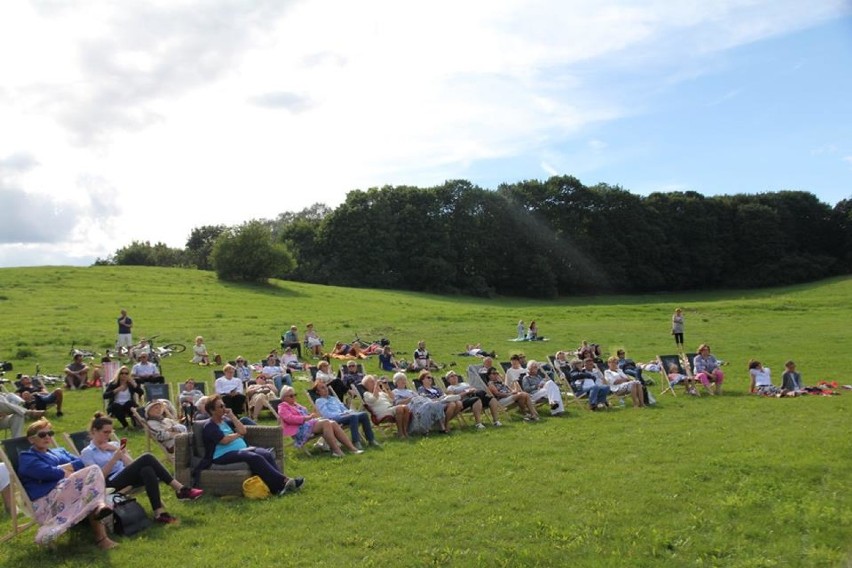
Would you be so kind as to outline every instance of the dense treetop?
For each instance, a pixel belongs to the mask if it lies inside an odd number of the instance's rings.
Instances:
[[[207,226],[194,229],[184,250],[171,249],[160,243],[134,242],[98,264],[136,264],[214,268],[221,278],[255,280],[273,277],[344,286],[404,289],[429,292],[544,297],[605,292],[643,292],[791,284],[849,272],[852,247],[852,200],[841,201],[833,209],[808,192],[797,191],[709,197],[693,192],[654,193],[644,198],[605,183],[588,187],[572,176],[555,176],[545,181],[529,180],[488,190],[458,179],[433,188],[394,186],[352,191],[335,210],[319,203],[300,212],[284,212],[275,219],[259,221],[271,238],[261,238],[257,221],[239,227]],[[229,269],[227,263],[250,257],[272,259],[251,267],[258,273]],[[230,250],[229,258],[214,259],[213,250]],[[239,235],[251,229],[252,240]]]

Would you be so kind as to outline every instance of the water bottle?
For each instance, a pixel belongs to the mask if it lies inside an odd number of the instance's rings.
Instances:
[[[626,406],[625,399],[622,397],[620,397],[619,400],[619,406],[620,408],[624,408]]]

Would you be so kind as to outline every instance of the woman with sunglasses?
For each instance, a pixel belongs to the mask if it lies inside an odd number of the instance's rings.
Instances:
[[[418,394],[435,401],[439,402],[443,405],[445,414],[444,423],[448,425],[453,418],[463,411],[463,406],[460,395],[451,395],[449,401],[443,391],[434,384],[434,379],[430,372],[424,369],[420,373],[418,378],[420,385],[417,390]],[[481,411],[481,402],[478,411],[474,408],[477,428],[483,428],[480,417]]]
[[[123,428],[127,429],[129,426],[127,419],[131,413],[131,409],[139,406],[135,397],[143,395],[143,390],[132,377],[129,370],[126,366],[121,366],[112,379],[107,385],[102,397],[108,401],[107,412],[121,423]]]
[[[246,425],[239,421],[231,409],[226,407],[220,395],[214,395],[205,400],[204,411],[211,417],[203,427],[202,436],[204,451],[204,457],[193,471],[193,479],[197,482],[200,477],[201,471],[213,465],[225,465],[235,463],[246,463],[253,475],[259,476],[273,494],[280,495],[297,490],[304,484],[304,477],[289,478],[279,469],[274,453],[270,449],[248,446],[244,439],[247,433]]]
[[[90,424],[89,431],[91,442],[81,452],[80,458],[86,466],[95,465],[101,469],[106,480],[106,486],[118,490],[128,486],[137,487],[144,487],[153,511],[155,521],[164,524],[176,523],[178,520],[166,511],[161,499],[159,484],[161,482],[171,486],[179,500],[196,500],[203,495],[203,490],[186,487],[171,476],[162,464],[151,454],[145,453],[135,460],[131,458],[124,445],[110,440],[113,430],[113,421],[98,411]]]
[[[364,451],[358,449],[345,433],[340,424],[333,420],[322,418],[318,413],[310,412],[296,401],[294,387],[284,385],[281,391],[281,401],[277,409],[284,435],[292,437],[296,447],[300,448],[311,438],[317,435],[321,435],[331,450],[334,457],[343,457],[344,454],[340,447],[341,444],[354,454],[360,454]]]
[[[101,469],[95,466],[88,467],[77,457],[72,455],[63,448],[52,448],[54,432],[50,422],[45,419],[40,419],[29,426],[25,434],[33,446],[19,455],[18,475],[32,503],[36,521],[40,526],[35,539],[38,544],[49,545],[70,528],[87,518],[94,533],[96,546],[105,550],[115,547],[116,543],[107,537],[105,526],[99,521],[112,513],[105,501],[105,480]]]

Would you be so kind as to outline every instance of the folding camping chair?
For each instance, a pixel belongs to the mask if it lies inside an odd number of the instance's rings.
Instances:
[[[7,541],[28,529],[36,524],[32,503],[18,476],[19,453],[30,448],[31,444],[25,436],[16,438],[4,439],[0,445],[0,459],[6,465],[10,479],[10,487],[12,495],[10,512],[12,527],[9,532],[0,537],[0,543]],[[21,520],[19,515],[29,516],[29,520]]]
[[[694,382],[695,378],[692,372],[692,366],[691,362],[695,354],[675,354],[671,355],[666,355],[656,356],[660,367],[661,381],[662,388],[660,394],[661,396],[669,391],[675,397],[674,385],[671,385],[668,378],[668,368],[674,364],[677,368],[677,372],[690,378]],[[696,388],[694,391],[697,396],[700,396],[700,391]]]

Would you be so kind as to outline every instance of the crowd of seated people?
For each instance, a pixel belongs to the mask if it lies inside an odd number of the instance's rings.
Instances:
[[[399,367],[388,344],[379,349],[379,372],[394,372],[391,380],[365,373],[362,363],[349,359],[336,376],[328,360],[319,359],[311,385],[316,391],[313,411],[298,403],[293,385],[294,374],[308,369],[298,360],[302,352],[293,353],[298,336],[286,345],[280,359],[273,350],[257,373],[240,355],[233,364],[225,364],[210,396],[205,396],[190,378],[183,385],[177,398],[187,425],[194,419],[205,419],[203,465],[246,462],[276,494],[297,490],[304,480],[286,477],[265,449],[252,448],[241,442],[246,426],[258,422],[261,409],[275,402],[282,435],[293,439],[298,448],[314,436],[322,437],[333,456],[344,456],[343,450],[360,455],[365,445],[379,447],[372,425],[392,419],[401,438],[433,432],[450,433],[450,422],[466,410],[473,414],[475,430],[486,429],[481,417],[489,412],[493,426],[502,427],[501,414],[516,406],[525,422],[540,421],[537,404],[546,403],[552,416],[563,415],[565,396],[584,397],[591,411],[608,408],[607,396],[630,397],[633,408],[643,408],[652,401],[641,366],[634,363],[621,348],[601,366],[600,346],[583,341],[574,358],[569,350],[556,351],[551,364],[529,360],[521,353],[512,354],[503,375],[492,354],[468,345],[468,353],[482,358],[481,365],[470,366],[486,388],[465,381],[454,371],[447,372],[441,387],[433,374],[438,368],[422,339],[417,345],[411,367]],[[175,523],[159,496],[159,483],[170,485],[181,499],[196,499],[201,493],[177,482],[149,453],[133,460],[122,446],[110,441],[114,421],[99,413],[89,426],[92,442],[84,452],[81,464],[58,451],[50,458],[56,482],[84,471],[73,479],[97,494],[110,487],[130,485],[145,487],[156,520],[163,523]],[[121,365],[104,387],[108,413],[127,429],[132,409],[139,406],[143,382],[164,379],[143,352],[131,370]],[[689,393],[700,383],[713,394],[720,394],[725,375],[707,345],[702,345],[692,362],[695,374],[681,373],[676,364],[667,370],[669,385],[684,383]],[[773,386],[769,369],[754,359],[748,366],[751,392],[769,396],[793,396],[807,391],[793,361],[787,361],[782,387]],[[145,420],[159,442],[172,450],[175,438],[188,429],[169,414],[165,403],[156,401],[147,405]],[[57,490],[37,513],[47,527],[46,511],[60,503],[74,504],[78,520],[108,514],[99,500],[94,507],[82,507],[60,491],[67,489],[62,483],[52,483],[49,491]],[[43,439],[52,435],[51,425],[42,419],[40,412],[38,426],[29,432],[35,453],[47,451]],[[61,417],[61,391],[50,393],[21,381],[33,404],[49,396]],[[315,357],[323,345],[309,325],[305,345]],[[51,532],[40,533],[40,542],[51,542],[68,527],[50,527]],[[106,549],[115,545],[93,525],[98,546]],[[23,476],[31,489],[44,481],[35,470]],[[418,370],[416,390],[410,387],[405,370]],[[364,350],[352,345],[346,353],[357,358]],[[363,411],[351,404],[353,400],[363,400]],[[46,495],[39,490],[30,494],[37,499]]]

